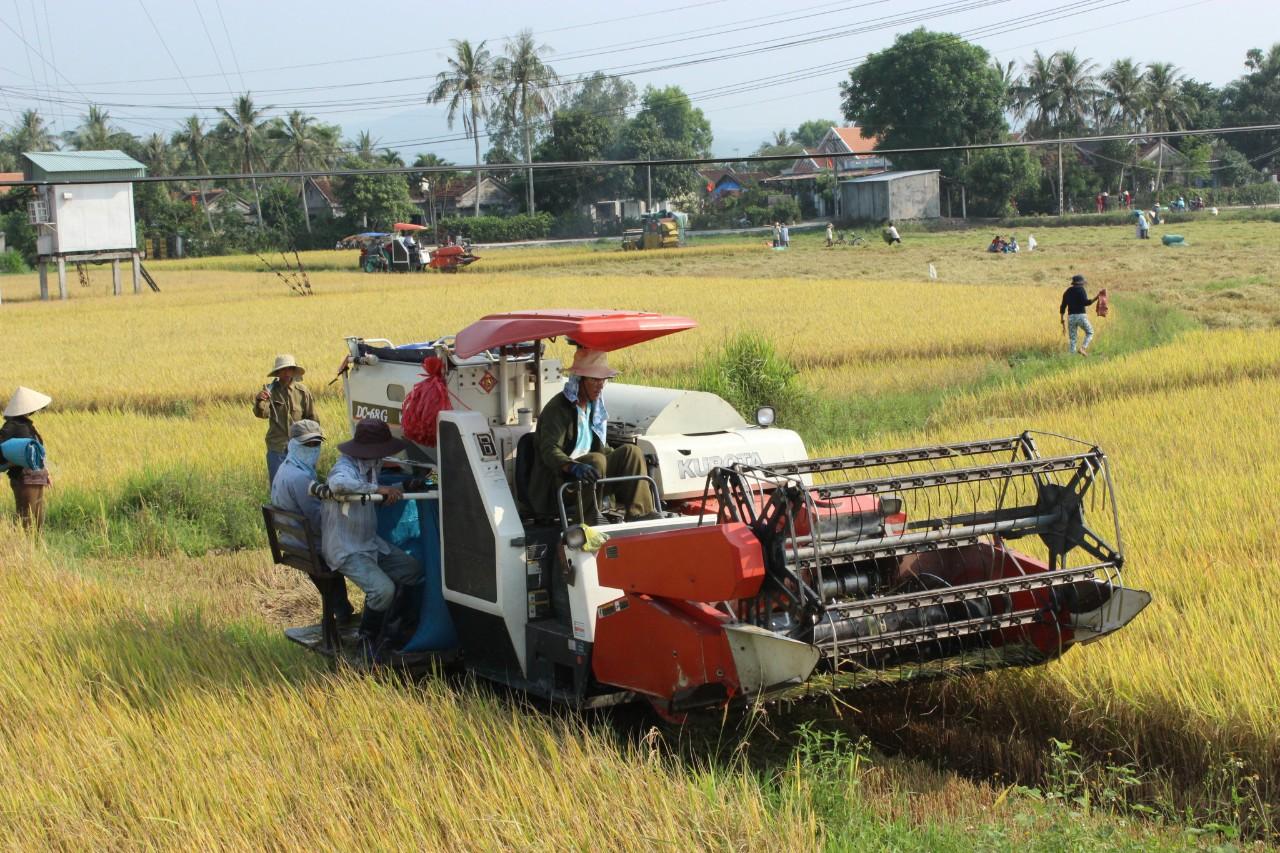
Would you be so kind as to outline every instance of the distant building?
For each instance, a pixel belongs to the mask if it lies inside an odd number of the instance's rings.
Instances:
[[[209,188],[203,191],[203,204],[207,205],[209,212],[216,215],[229,210],[235,212],[247,223],[255,223],[256,219],[253,204],[223,188]],[[200,208],[202,204],[202,193],[198,190],[182,191],[177,194],[177,199],[189,205],[193,208]]]
[[[837,180],[882,172],[892,168],[892,161],[874,152],[878,141],[858,126],[842,127],[831,126],[815,148],[806,148],[803,155],[779,175],[762,181],[777,188],[785,188],[799,199],[803,210],[821,218],[828,217],[852,218],[838,209],[831,209],[818,186],[817,178],[822,175],[835,176]]]
[[[114,293],[121,293],[120,260],[132,260],[134,292],[140,292],[141,267],[137,244],[132,180],[146,175],[146,166],[118,150],[98,151],[77,151],[23,152],[24,175],[27,180],[49,182],[37,188],[33,199],[28,202],[28,219],[37,229],[37,259],[42,299],[49,299],[47,266],[56,262],[60,298],[67,299],[66,263],[111,262]]]
[[[453,179],[424,195],[415,187],[411,192],[411,201],[421,209],[424,224],[431,221],[430,207],[434,202],[437,218],[473,215],[475,210],[476,182],[473,176]],[[480,183],[480,215],[509,215],[519,211],[519,203],[504,183],[490,176],[484,176]]]
[[[322,177],[307,178],[305,185],[304,203],[310,216],[313,220],[320,219],[337,219],[343,215],[343,209],[334,192],[330,180]]]
[[[19,181],[24,180],[24,172],[0,172],[0,181]],[[5,196],[15,188],[11,186],[0,185],[0,197]]]
[[[736,172],[731,169],[701,169],[699,175],[701,180],[700,195],[703,201],[716,201],[724,197],[741,195],[746,189],[758,185],[765,176],[761,173],[751,172]]]
[[[940,217],[940,170],[918,170],[914,171],[886,172],[841,180],[839,184],[842,219],[870,221],[932,219]]]

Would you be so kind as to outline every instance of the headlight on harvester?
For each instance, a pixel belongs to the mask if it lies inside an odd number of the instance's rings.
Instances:
[[[775,423],[776,415],[774,408],[770,406],[763,406],[756,409],[755,420],[758,426],[763,428],[771,426]]]

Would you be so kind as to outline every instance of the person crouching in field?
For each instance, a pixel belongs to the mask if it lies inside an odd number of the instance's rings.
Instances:
[[[322,522],[322,503],[319,496],[328,492],[328,487],[320,480],[317,470],[318,459],[325,439],[322,428],[316,420],[302,419],[290,425],[287,455],[273,479],[271,489],[271,504],[276,508],[305,517],[316,540],[320,542],[323,551]],[[355,612],[348,598],[344,583],[336,615],[340,623],[348,622]],[[305,548],[305,544],[283,534],[281,538],[296,547]]]
[[[316,420],[312,394],[300,381],[305,371],[290,354],[282,354],[276,357],[274,365],[268,375],[273,381],[263,386],[254,399],[253,412],[256,417],[269,420],[266,436],[266,460],[269,486],[286,457],[290,426],[295,420]]]
[[[24,528],[38,533],[43,523],[44,511],[44,489],[51,483],[48,471],[43,467],[43,440],[30,417],[51,403],[53,398],[32,389],[20,386],[12,396],[3,412],[4,425],[0,427],[0,446],[9,441],[27,439],[40,445],[39,453],[27,455],[27,459],[40,461],[37,466],[19,464],[0,455],[0,470],[6,469],[14,496],[17,514]]]
[[[1077,274],[1072,277],[1070,286],[1064,291],[1060,306],[1060,317],[1064,333],[1068,339],[1070,352],[1085,356],[1094,336],[1094,331],[1087,315],[1087,307],[1095,302],[1097,297],[1090,299],[1087,295],[1085,278],[1081,275]],[[1083,342],[1077,351],[1077,330],[1083,330],[1084,334]]]
[[[889,221],[882,233],[884,241],[889,245],[900,245],[902,241],[900,235],[893,222]]]

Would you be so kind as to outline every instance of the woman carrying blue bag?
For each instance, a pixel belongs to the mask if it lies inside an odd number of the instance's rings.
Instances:
[[[48,395],[20,386],[12,396],[3,413],[4,422],[0,430],[0,467],[6,467],[19,518],[26,529],[39,531],[44,517],[44,488],[50,484],[49,474],[44,465],[43,441],[30,416],[43,409],[53,401]]]

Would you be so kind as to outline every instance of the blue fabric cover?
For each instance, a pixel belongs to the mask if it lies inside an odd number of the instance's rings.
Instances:
[[[42,444],[34,439],[28,438],[12,438],[0,444],[0,454],[5,462],[16,466],[33,470],[43,469],[45,464],[45,450]]]
[[[378,535],[390,543],[408,552],[423,566],[425,585],[419,624],[415,633],[402,649],[406,652],[439,651],[456,648],[459,642],[443,597],[438,510],[438,501],[434,500],[401,501],[389,506],[377,505]],[[405,477],[384,475],[380,479],[384,484],[394,485],[404,481]]]

